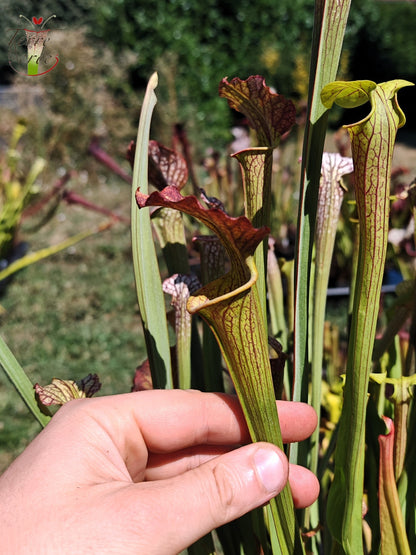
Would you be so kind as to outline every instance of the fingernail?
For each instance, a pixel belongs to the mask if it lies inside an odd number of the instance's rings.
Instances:
[[[258,475],[267,492],[271,493],[280,491],[284,487],[286,480],[286,473],[284,470],[283,464],[278,454],[274,450],[270,449],[259,448],[254,455],[254,461],[257,468]]]

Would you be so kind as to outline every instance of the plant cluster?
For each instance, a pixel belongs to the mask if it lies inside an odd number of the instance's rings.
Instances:
[[[392,157],[397,130],[405,124],[405,116],[397,101],[397,92],[413,83],[400,79],[379,83],[370,80],[336,81],[350,4],[337,1],[316,2],[307,111],[304,122],[294,260],[280,261],[276,250],[276,207],[284,206],[283,171],[272,173],[278,163],[274,154],[300,117],[293,102],[268,88],[261,76],[220,81],[219,96],[244,117],[257,143],[232,154],[241,169],[242,196],[237,185],[226,191],[226,182],[232,182],[232,172],[225,178],[215,163],[206,164],[217,187],[203,189],[195,176],[187,142],[180,128],[175,131],[176,150],[149,139],[152,115],[156,102],[157,73],[150,78],[142,107],[136,143],[128,152],[133,169],[131,204],[132,252],[137,294],[148,360],[136,371],[134,389],[195,387],[210,391],[232,390],[238,395],[253,441],[270,441],[283,448],[275,399],[283,398],[311,403],[319,415],[320,425],[309,441],[290,446],[289,461],[309,467],[321,480],[321,498],[310,508],[295,515],[289,487],[263,508],[201,540],[189,552],[297,553],[410,553],[415,551],[416,483],[414,479],[416,408],[412,396],[415,379],[415,347],[416,317],[414,268],[408,269],[406,279],[397,287],[392,306],[380,319],[380,304],[390,227]],[[348,334],[345,361],[336,353],[337,339],[325,323],[327,289],[341,210],[353,229]],[[367,116],[347,126],[352,155],[323,152],[329,112],[334,104],[348,111],[366,104]],[[6,345],[0,341],[1,364],[42,426],[51,418],[45,407],[40,411],[32,385]],[[82,382],[56,380],[49,386],[35,388],[45,405],[61,404],[72,398],[93,394],[99,385],[90,375]],[[409,182],[393,200],[403,201],[408,219],[415,218],[415,185]],[[354,199],[347,212],[344,176],[352,174],[349,184]],[[171,299],[172,313],[166,314],[166,293]],[[193,194],[182,194],[190,181]],[[156,188],[149,195],[149,182]],[[237,215],[242,204],[245,215]]]

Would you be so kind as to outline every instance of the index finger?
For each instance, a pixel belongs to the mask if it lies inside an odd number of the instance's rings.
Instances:
[[[241,408],[237,398],[231,395],[212,393],[204,393],[194,390],[150,390],[98,399],[97,402],[106,403],[107,407],[100,406],[100,414],[108,416],[115,409],[112,417],[107,420],[109,427],[108,432],[114,431],[113,439],[117,445],[120,439],[120,426],[116,422],[121,418],[125,422],[125,415],[131,413],[149,450],[154,453],[169,453],[188,447],[199,445],[234,445],[249,442],[250,438]],[[283,441],[288,442],[302,441],[308,437],[316,427],[317,419],[315,411],[309,406],[303,403],[278,401],[277,405]],[[123,443],[125,447],[125,437]]]

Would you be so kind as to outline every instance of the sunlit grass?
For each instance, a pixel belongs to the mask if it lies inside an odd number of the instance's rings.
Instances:
[[[145,357],[143,341],[134,285],[131,257],[129,226],[118,224],[110,230],[80,243],[73,249],[31,266],[17,274],[0,301],[6,312],[1,317],[1,334],[33,383],[49,383],[53,377],[76,380],[91,372],[97,372],[103,384],[100,394],[124,393],[130,390],[135,368]],[[0,472],[39,430],[37,424],[2,371],[0,377]],[[104,218],[77,208],[62,207],[58,214],[40,233],[33,237],[33,249],[66,234],[70,228],[80,230]],[[125,210],[129,209],[129,187],[100,186],[100,203],[110,206],[119,205],[124,212],[124,205],[119,200],[126,196]]]

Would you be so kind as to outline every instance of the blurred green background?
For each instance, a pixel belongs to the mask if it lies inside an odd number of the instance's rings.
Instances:
[[[19,26],[19,13],[29,18],[56,14],[57,18],[48,24],[49,28],[70,31],[84,28],[87,42],[99,52],[97,62],[102,75],[118,94],[131,88],[136,91],[143,89],[151,73],[156,69],[160,75],[159,96],[163,105],[159,115],[163,123],[182,120],[201,139],[227,140],[231,118],[225,102],[218,99],[216,93],[219,82],[224,76],[245,78],[252,74],[260,74],[281,93],[299,98],[304,97],[307,84],[308,57],[313,23],[313,0],[227,0],[208,0],[202,3],[197,0],[159,0],[155,2],[145,2],[138,0],[70,1],[44,0],[39,1],[17,0],[12,3],[1,0],[3,32],[0,37],[1,83],[8,83],[15,77],[7,62],[7,53],[11,30]],[[400,77],[414,81],[416,76],[416,43],[414,36],[416,13],[414,2],[405,1],[353,0],[344,48],[342,75],[351,79],[372,79],[378,82]],[[120,82],[120,76],[105,64],[108,49],[126,71],[126,79]],[[404,107],[415,93],[403,91]],[[80,53],[78,63],[88,63],[87,57]],[[62,52],[64,62],[66,57],[64,48]],[[414,109],[411,101],[408,109]]]

